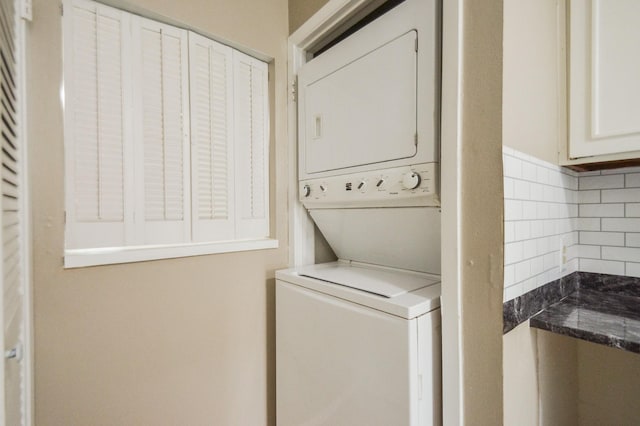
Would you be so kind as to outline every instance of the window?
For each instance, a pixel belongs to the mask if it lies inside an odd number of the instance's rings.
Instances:
[[[267,64],[245,54],[190,31],[141,17],[88,0],[70,0],[65,3],[64,31],[66,201],[65,266],[81,266],[277,246],[277,241],[269,240],[268,117],[268,77]]]

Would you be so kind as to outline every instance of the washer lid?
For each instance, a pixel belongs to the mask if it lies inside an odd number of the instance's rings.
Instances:
[[[411,274],[400,274],[395,271],[389,271],[381,269],[372,269],[353,266],[347,267],[338,263],[326,265],[311,265],[299,269],[297,274],[304,276],[352,288],[388,298],[392,298],[408,292],[413,291],[437,282],[422,276]]]
[[[407,319],[415,318],[439,308],[441,288],[439,277],[416,272],[393,269],[345,261],[338,261],[329,263],[305,266],[292,269],[276,271],[276,280],[281,283],[287,283],[365,306]]]

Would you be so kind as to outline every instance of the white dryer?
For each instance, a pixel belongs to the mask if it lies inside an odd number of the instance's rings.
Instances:
[[[343,426],[434,425],[441,425],[441,331],[439,306],[440,286],[438,278],[425,274],[344,262],[335,262],[277,272],[276,303],[277,341],[277,421],[280,426],[321,425]]]

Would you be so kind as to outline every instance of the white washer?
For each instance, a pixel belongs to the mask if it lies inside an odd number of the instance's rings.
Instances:
[[[339,261],[276,272],[277,424],[283,426],[319,425],[344,426],[365,425],[441,425],[441,367],[440,284],[437,276],[382,267]]]

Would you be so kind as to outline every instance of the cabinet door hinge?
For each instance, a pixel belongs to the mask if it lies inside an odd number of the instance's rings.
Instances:
[[[414,145],[417,146],[418,144],[418,135],[417,131],[414,135]]]
[[[62,2],[60,5],[60,12],[61,16],[64,16],[64,5]]]

